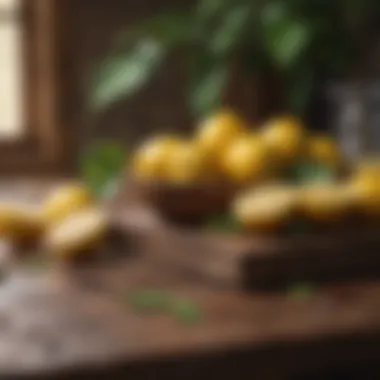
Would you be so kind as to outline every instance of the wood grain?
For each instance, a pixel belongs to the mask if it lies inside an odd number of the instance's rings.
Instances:
[[[214,231],[200,227],[189,228],[167,223],[148,207],[136,204],[133,208],[113,214],[126,231],[134,231],[141,239],[147,251],[151,252],[151,259],[157,261],[157,265],[166,265],[191,274],[201,280],[216,286],[231,288],[260,287],[282,287],[293,282],[307,281],[316,282],[357,279],[372,279],[380,276],[380,231],[378,226],[349,228],[337,231],[278,236],[264,236]]]
[[[233,379],[238,372],[241,379],[287,379],[291,376],[335,369],[377,368],[380,345],[380,285],[376,282],[346,283],[320,286],[308,299],[297,299],[284,292],[243,291],[213,287],[192,274],[167,265],[164,259],[159,267],[160,256],[156,250],[157,260],[152,260],[152,253],[141,243],[140,234],[144,219],[128,234],[123,234],[117,244],[111,244],[106,252],[108,259],[91,261],[81,266],[63,266],[51,261],[38,268],[25,262],[15,262],[0,285],[0,374],[2,379],[14,378],[65,379],[80,375],[93,379],[121,378],[140,379],[207,379],[212,378]],[[178,297],[191,300],[200,306],[203,316],[198,325],[184,326],[166,315],[142,316],[128,304],[128,296],[131,292],[147,288],[163,289]],[[0,184],[0,198],[8,198],[10,190],[14,199],[39,202],[51,185],[29,181],[25,182]],[[120,212],[128,214],[128,209]],[[150,226],[155,225],[151,218]]]

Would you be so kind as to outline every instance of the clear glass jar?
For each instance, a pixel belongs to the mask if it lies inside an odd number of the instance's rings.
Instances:
[[[356,162],[366,157],[380,156],[380,82],[376,82],[369,84],[346,84],[334,85],[329,88],[329,99],[331,103],[332,115],[331,121],[333,130],[337,136],[340,145],[343,151],[349,160]]]

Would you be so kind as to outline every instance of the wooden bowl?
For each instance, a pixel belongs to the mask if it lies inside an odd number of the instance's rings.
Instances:
[[[135,188],[138,192],[140,197],[144,203],[148,204],[152,207],[165,219],[172,222],[183,224],[198,224],[205,220],[210,216],[227,210],[235,193],[235,189],[231,185],[221,182],[212,182],[189,185],[174,184],[161,182],[143,180],[134,178],[134,184]]]

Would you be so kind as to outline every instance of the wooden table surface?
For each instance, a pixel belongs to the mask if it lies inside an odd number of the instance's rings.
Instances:
[[[254,292],[249,293],[214,288],[188,275],[158,266],[139,245],[129,244],[117,259],[85,265],[77,268],[65,268],[52,264],[44,266],[17,265],[3,278],[0,290],[0,378],[37,377],[60,379],[79,373],[88,378],[170,379],[235,378],[238,372],[240,379],[284,379],[288,376],[339,368],[365,368],[378,363],[378,353],[380,349],[380,283],[372,282],[328,285],[320,287],[309,299],[295,298],[285,293]],[[172,294],[197,302],[202,310],[202,317],[198,325],[184,326],[169,316],[140,316],[131,306],[127,299],[131,291],[146,288],[168,289]],[[15,196],[33,201],[40,199],[48,186],[20,182],[3,184],[0,188],[0,197]]]

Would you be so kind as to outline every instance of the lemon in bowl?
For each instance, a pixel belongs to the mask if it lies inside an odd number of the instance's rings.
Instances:
[[[145,202],[149,204],[160,214],[167,220],[179,222],[198,222],[212,214],[220,211],[226,207],[230,198],[230,188],[220,180],[212,160],[210,160],[210,156],[194,141],[189,140],[177,145],[170,153],[170,159],[166,161],[165,172],[165,176],[163,180],[147,179],[137,179],[139,191]]]
[[[272,170],[271,157],[270,153],[266,145],[262,140],[260,136],[256,134],[247,134],[247,135],[238,139],[231,143],[224,153],[222,159],[222,167],[226,177],[234,183],[238,184],[257,183],[269,177]]]
[[[136,177],[141,179],[160,180],[165,180],[167,176],[167,168],[168,164],[171,160],[171,155],[183,141],[178,137],[169,135],[163,135],[161,136],[157,136],[146,141],[136,150],[132,160],[132,174]]]
[[[211,157],[213,157],[218,160],[230,143],[236,139],[247,133],[247,127],[237,114],[229,110],[223,110],[212,115],[204,120],[199,126],[195,134],[195,138],[202,150],[207,153]]]
[[[306,146],[306,158],[310,161],[330,168],[334,170],[338,170],[342,167],[343,161],[343,154],[340,149],[336,141],[332,137],[325,135],[312,135],[307,139]]]
[[[262,137],[277,159],[280,164],[288,164],[293,162],[302,155],[304,147],[306,133],[303,125],[300,120],[292,116],[283,116],[281,117],[277,117],[270,120],[263,126],[261,133],[262,133]]]

